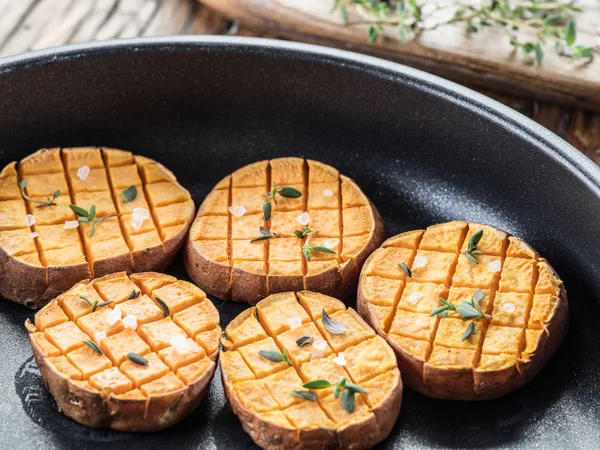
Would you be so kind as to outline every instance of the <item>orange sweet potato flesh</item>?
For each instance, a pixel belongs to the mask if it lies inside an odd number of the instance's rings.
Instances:
[[[0,174],[0,296],[35,309],[83,279],[100,277],[117,271],[138,272],[164,269],[172,260],[182,244],[194,214],[194,204],[187,190],[178,184],[173,174],[162,165],[150,159],[133,155],[127,151],[108,148],[84,147],[42,149],[20,161],[8,164]],[[77,218],[68,204],[74,204],[88,210],[95,204],[97,217],[120,213],[121,217],[108,219],[97,225],[94,235],[90,238],[91,224],[82,224],[77,228],[65,228],[65,221],[73,221]],[[19,181],[27,179],[26,195],[35,200],[45,200],[59,189],[60,195],[52,206],[41,206],[22,197],[18,185]],[[149,210],[150,216],[139,225],[132,225],[132,212],[135,207]],[[136,186],[137,196],[133,201],[124,202],[121,193],[131,186]],[[34,216],[35,224],[28,227],[25,217],[27,213]],[[89,176],[78,175],[78,169],[89,167]]]
[[[354,312],[338,300],[319,293],[302,291],[273,294],[242,313],[228,325],[223,336],[220,363],[226,396],[234,412],[239,418],[244,429],[261,448],[268,449],[335,449],[367,449],[386,438],[397,420],[402,400],[402,383],[394,352],[390,346],[380,337]],[[326,379],[335,384],[342,376],[366,389],[367,394],[356,394],[355,409],[351,414],[344,409],[339,399],[335,399],[332,388],[312,391],[319,396],[314,402],[294,396],[289,392],[304,389],[301,384],[316,379]],[[348,331],[341,335],[332,335],[322,324],[321,313],[323,309],[333,318],[343,323]],[[270,361],[259,354],[261,350],[287,351],[292,363]],[[295,342],[301,336],[311,336],[314,341],[301,347]],[[345,364],[340,364],[339,357],[344,354]]]
[[[202,290],[193,285],[159,273],[141,273],[128,276],[124,271],[91,281],[85,279],[49,303],[36,314],[34,322],[26,321],[33,352],[46,386],[63,412],[81,424],[94,428],[109,428],[121,431],[155,431],[169,427],[180,421],[195,409],[201,400],[216,368],[220,330],[218,312]],[[114,302],[94,310],[81,297],[82,293],[92,302],[96,299]],[[142,356],[148,361],[148,365],[141,365],[127,358],[130,351]],[[187,338],[187,348],[169,342],[175,334]],[[165,317],[165,313],[156,300],[157,294],[169,307],[169,316]],[[112,324],[109,317],[117,308],[121,310],[122,319],[115,318]],[[98,346],[102,354],[85,344],[83,340],[90,340]],[[160,351],[152,351],[163,339],[167,342]],[[156,325],[163,331],[160,335],[150,332]],[[140,291],[139,297],[130,298],[132,291]],[[135,316],[138,325],[130,326],[132,317],[127,316]],[[147,298],[143,308],[139,307],[141,298]],[[149,319],[147,311],[158,312]]]
[[[218,183],[203,202],[192,225],[186,246],[185,261],[187,272],[198,286],[218,298],[253,304],[273,293],[307,289],[342,298],[354,293],[360,270],[367,257],[384,239],[384,227],[378,211],[353,180],[340,174],[335,168],[316,161],[288,157],[253,163],[238,170]],[[303,194],[298,198],[288,198],[278,195],[272,205],[271,218],[265,222],[262,208],[265,201],[264,195],[275,187],[292,187]],[[297,218],[308,212],[308,227],[319,232],[299,239],[293,231],[303,229]],[[334,253],[312,252],[310,262],[306,259],[301,250],[304,244],[329,247]],[[280,237],[250,243],[252,239],[261,235],[259,227],[264,227]]]
[[[565,337],[570,319],[566,289],[553,268],[526,243],[492,226],[460,221],[454,221],[404,233],[389,239],[367,259],[360,276],[357,305],[359,314],[395,349],[405,384],[430,397],[457,400],[485,400],[499,397],[517,389],[529,381],[545,364]],[[447,318],[430,317],[431,311],[441,305],[439,298],[446,299],[456,305],[471,298],[478,288],[486,295],[480,306],[492,319],[476,320],[473,333],[463,341],[463,335],[468,325],[456,312],[450,312]],[[475,254],[477,265],[465,256],[471,236],[481,230],[483,235],[477,247],[481,254]],[[404,263],[413,270],[411,278],[399,267],[398,263]]]

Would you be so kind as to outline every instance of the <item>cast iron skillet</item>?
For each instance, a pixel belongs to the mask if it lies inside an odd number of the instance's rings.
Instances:
[[[431,400],[406,389],[400,418],[391,435],[379,448],[484,447],[597,448],[600,442],[599,327],[600,269],[600,170],[569,145],[521,115],[479,94],[425,73],[369,57],[319,47],[257,39],[220,37],[180,37],[127,40],[48,50],[0,61],[0,165],[20,158],[42,147],[96,145],[119,147],[157,159],[171,168],[198,204],[220,178],[242,165],[264,158],[288,155],[311,157],[333,165],[356,180],[381,211],[390,235],[448,220],[461,219],[493,224],[527,240],[558,269],[568,290],[572,315],[568,338],[543,371],[521,390],[495,401],[466,403]],[[157,434],[140,435],[87,429],[62,415],[44,389],[22,324],[33,312],[4,301],[0,306],[1,356],[0,383],[0,441],[2,448],[39,448],[71,446],[76,442],[84,448],[251,448],[255,447],[226,404],[218,372],[200,409],[174,428]],[[224,326],[244,308],[240,305],[216,301]],[[180,258],[169,271],[178,277],[185,277]]]

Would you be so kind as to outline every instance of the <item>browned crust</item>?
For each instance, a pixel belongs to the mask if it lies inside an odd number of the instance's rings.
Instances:
[[[437,367],[427,364],[387,338],[387,333],[379,328],[367,301],[363,294],[361,286],[362,275],[358,285],[357,300],[357,309],[360,316],[380,335],[385,338],[389,345],[395,350],[403,381],[409,387],[427,396],[440,399],[465,401],[478,400],[489,400],[503,396],[518,389],[531,380],[542,368],[559,347],[567,333],[569,322],[569,311],[567,294],[564,284],[559,285],[559,300],[548,322],[548,327],[542,335],[536,353],[528,360],[517,359],[517,364],[511,367],[494,371],[463,370]],[[556,271],[548,264],[553,276],[559,279]],[[447,389],[450,384],[453,389]],[[537,257],[537,252],[532,249]]]
[[[373,216],[375,226],[370,239],[351,265],[343,263],[338,269],[331,268],[317,274],[303,277],[299,275],[273,276],[253,273],[236,267],[231,267],[227,262],[217,262],[208,258],[197,250],[192,240],[188,238],[185,249],[185,266],[188,274],[195,284],[208,293],[220,299],[254,304],[271,294],[292,291],[308,290],[343,299],[354,295],[360,271],[368,256],[384,242],[386,234],[385,225],[375,205],[369,201]]]
[[[35,309],[43,306],[56,296],[69,289],[76,283],[82,280],[91,278],[91,274],[87,263],[83,264],[45,268],[28,264],[15,257],[9,255],[0,246],[0,296],[13,302]],[[94,278],[98,278],[115,272],[124,271],[128,273],[153,271],[162,272],[172,263],[179,250],[183,245],[195,214],[195,208],[190,208],[190,213],[185,223],[177,234],[164,241],[162,245],[94,261]],[[40,153],[49,149],[43,149],[24,158],[21,162],[37,158]],[[144,157],[133,155],[136,159],[144,163],[157,161]],[[12,165],[16,165],[15,161],[4,167],[3,172]]]

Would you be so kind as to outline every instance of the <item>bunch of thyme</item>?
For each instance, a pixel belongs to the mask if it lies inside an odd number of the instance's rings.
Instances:
[[[375,43],[386,28],[395,27],[403,43],[413,38],[422,31],[434,29],[448,24],[463,24],[469,33],[479,32],[487,27],[500,27],[506,33],[510,43],[515,49],[519,49],[527,56],[534,56],[538,66],[543,60],[543,46],[552,41],[560,55],[571,56],[573,60],[591,60],[594,56],[594,48],[579,44],[576,40],[576,22],[573,14],[584,11],[574,4],[576,0],[463,0],[440,3],[435,1],[401,0],[334,0],[332,11],[338,11],[346,25],[368,25],[367,34],[369,42]]]

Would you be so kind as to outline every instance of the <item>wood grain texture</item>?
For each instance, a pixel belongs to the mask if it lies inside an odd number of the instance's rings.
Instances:
[[[501,89],[506,92],[600,110],[600,58],[588,64],[571,64],[568,58],[558,56],[552,47],[546,49],[544,63],[541,68],[512,49],[503,30],[496,28],[489,28],[475,36],[469,36],[462,25],[451,25],[424,32],[404,45],[395,28],[388,28],[376,44],[369,44],[366,35],[367,25],[344,26],[339,14],[331,14],[332,0],[199,0],[230,19],[239,21],[245,26],[255,30],[267,30],[286,38],[345,48],[401,62],[462,83],[468,83],[481,88]],[[580,0],[578,4],[586,9],[586,13],[578,16],[579,41],[595,46],[597,29],[600,22],[600,3],[596,0]],[[350,21],[360,17],[350,11]]]
[[[255,19],[254,14],[242,22],[233,22],[211,9],[193,0],[0,0],[0,56],[4,56],[59,45],[123,37],[183,34],[221,34],[278,38],[292,36],[281,31],[282,24]],[[535,99],[540,97],[516,97],[513,90],[509,94],[497,92],[501,84],[495,82],[492,88],[481,88],[481,83],[464,83],[530,117],[565,139],[595,161],[600,164],[600,115],[568,106]],[[220,9],[226,6],[239,4],[244,12],[248,11],[248,4],[258,4],[256,12],[263,11],[265,6],[273,5],[275,0],[201,0]],[[326,42],[320,38],[303,33],[300,26],[295,34],[296,40],[331,45],[360,51],[362,47],[350,42]],[[355,38],[365,45],[363,29]],[[595,27],[590,25],[585,30],[592,35]],[[309,3],[314,0],[301,0],[294,4]],[[340,26],[332,16],[333,26]],[[329,0],[319,0],[329,6]],[[600,84],[600,74],[595,81]],[[595,21],[600,21],[599,13]],[[450,76],[444,72],[441,76]]]

